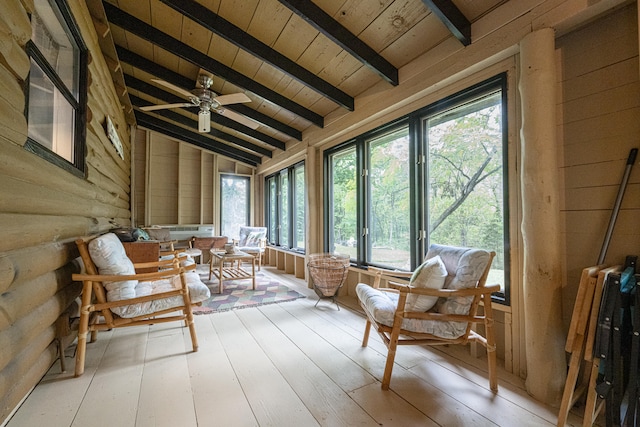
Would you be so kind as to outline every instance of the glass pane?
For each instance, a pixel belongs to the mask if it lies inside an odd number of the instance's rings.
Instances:
[[[250,193],[249,195],[249,178],[236,176],[225,175],[221,177],[221,235],[227,236],[230,239],[239,238],[239,228],[242,226],[248,226]]]
[[[369,189],[370,203],[369,258],[368,262],[388,267],[407,270],[411,270],[410,245],[411,240],[410,231],[410,221],[411,217],[410,204],[409,153],[409,133],[408,128],[403,128],[390,134],[385,135],[374,140],[369,143],[370,156]]]
[[[427,123],[429,192],[428,196],[429,216],[429,242],[434,243],[482,248],[495,251],[497,255],[493,262],[490,283],[500,283],[504,287],[504,203],[503,186],[504,178],[501,92],[498,92],[433,117]]]
[[[289,186],[288,171],[286,170],[280,174],[280,179],[281,187],[280,192],[281,196],[280,199],[281,203],[280,228],[280,238],[279,243],[281,246],[290,247],[289,238]]]
[[[329,238],[332,246],[328,249],[332,252],[347,254],[354,260],[357,255],[357,171],[356,154],[355,147],[333,155],[330,160],[331,164],[330,207],[330,215]]]
[[[72,163],[74,159],[74,110],[53,83],[36,63],[32,59],[29,81],[29,87],[28,136],[35,141]]]
[[[268,179],[269,203],[269,208],[268,215],[269,220],[268,229],[269,243],[275,244],[277,240],[276,240],[277,218],[277,202],[278,204],[277,196],[276,177],[272,177]]]
[[[69,91],[72,93],[76,100],[78,99],[78,74],[79,50],[77,46],[70,36],[64,20],[57,10],[53,10],[49,2],[45,0],[39,0],[35,2],[36,11],[32,16],[32,39],[34,43]]]
[[[295,247],[301,249],[305,249],[305,180],[304,176],[305,174],[304,165],[294,168],[295,190],[295,203],[294,207],[295,225]]]

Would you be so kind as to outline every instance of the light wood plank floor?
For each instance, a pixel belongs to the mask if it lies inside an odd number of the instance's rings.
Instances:
[[[88,345],[85,375],[73,379],[73,347],[67,351],[68,373],[61,373],[58,361],[7,423],[7,427],[128,426],[296,426],[556,426],[557,409],[543,405],[527,396],[521,379],[500,370],[498,395],[489,392],[485,360],[471,358],[465,348],[440,350],[413,346],[399,348],[389,391],[382,391],[380,385],[386,350],[376,333],[372,334],[368,348],[360,347],[365,321],[353,297],[341,297],[341,311],[325,299],[314,308],[317,298],[304,282],[266,266],[262,272],[278,276],[282,282],[309,297],[295,301],[195,317],[200,349],[192,354],[188,330],[175,323],[121,329],[100,333],[96,342]],[[581,425],[579,414],[570,414],[568,425]]]

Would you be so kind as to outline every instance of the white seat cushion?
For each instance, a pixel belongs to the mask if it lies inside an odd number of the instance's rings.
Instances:
[[[389,327],[393,326],[394,315],[398,302],[398,294],[390,292],[386,292],[373,288],[367,284],[359,283],[356,287],[356,293],[359,299],[374,318],[378,322]],[[403,319],[402,329],[414,332],[431,334],[438,337],[449,339],[460,337],[466,332],[466,323],[415,319]]]
[[[100,274],[135,274],[134,266],[127,256],[122,244],[115,234],[108,233],[90,241],[88,246],[91,257]],[[175,276],[170,279],[162,279],[154,281],[139,282],[135,280],[116,282],[107,282],[103,283],[107,291],[107,301],[118,301],[169,291],[180,287],[180,276]],[[129,318],[143,315],[183,305],[183,297],[178,296],[113,308],[112,312],[122,317]],[[210,290],[200,279],[198,273],[188,271],[185,275],[189,291],[190,298],[192,303],[198,303],[210,297]],[[181,261],[181,265],[185,266],[194,263],[190,256]]]

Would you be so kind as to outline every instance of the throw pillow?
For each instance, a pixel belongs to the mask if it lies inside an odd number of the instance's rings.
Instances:
[[[419,288],[442,289],[448,273],[444,264],[440,256],[436,256],[427,260],[415,270],[410,280],[410,285]],[[409,294],[405,307],[405,311],[425,312],[434,306],[439,297]]]
[[[248,246],[259,246],[260,242],[261,239],[265,237],[265,233],[261,231],[252,231],[254,232],[250,232],[247,238],[245,245]]]

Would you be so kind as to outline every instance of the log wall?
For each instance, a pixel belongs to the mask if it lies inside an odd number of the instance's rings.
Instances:
[[[0,424],[37,382],[57,358],[55,343],[55,323],[60,314],[68,308],[80,293],[80,285],[71,281],[71,274],[80,270],[74,241],[77,237],[109,230],[114,222],[123,225],[130,224],[130,142],[129,127],[109,70],[102,55],[91,15],[84,1],[72,0],[68,2],[90,54],[87,132],[87,169],[86,178],[78,177],[23,149],[27,136],[27,123],[24,115],[25,99],[23,89],[29,70],[29,59],[24,48],[31,35],[31,26],[28,14],[33,10],[33,2],[28,0],[4,0],[0,17],[0,312]],[[125,158],[121,160],[105,134],[104,125],[106,114],[112,117],[124,146]]]
[[[564,264],[566,271],[562,298],[565,327],[569,325],[582,269],[597,263],[630,150],[640,147],[640,95],[637,11],[633,4],[556,40],[558,64],[557,87],[559,120],[557,127],[559,145],[557,153],[564,178],[564,201],[560,208],[564,221],[563,239],[565,243]],[[640,167],[636,159],[629,181],[605,260],[608,265],[623,264],[626,255],[640,255],[640,243],[638,223],[640,212]]]

